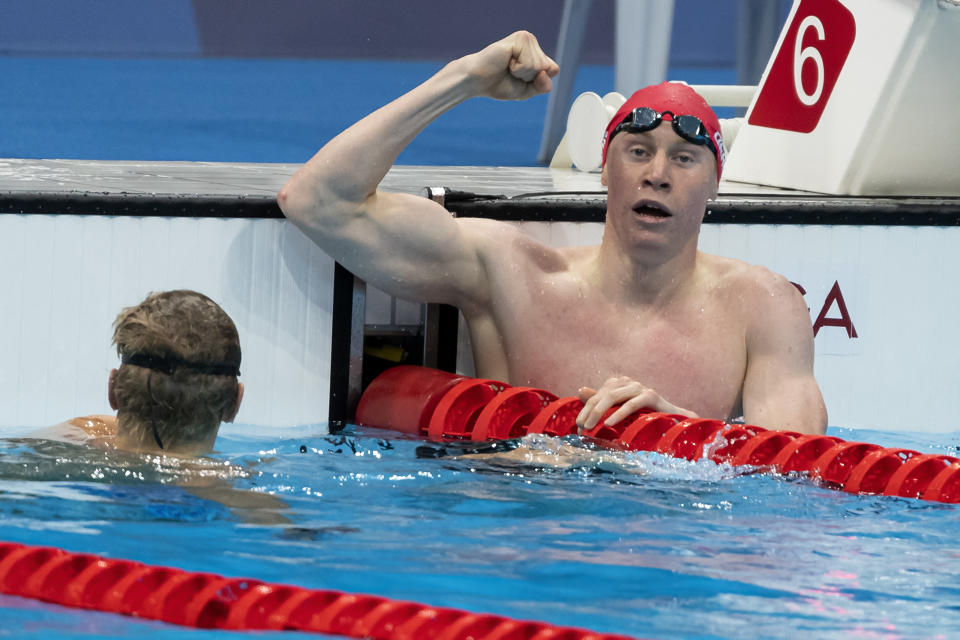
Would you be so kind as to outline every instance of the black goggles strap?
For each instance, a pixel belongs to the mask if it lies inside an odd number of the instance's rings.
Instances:
[[[122,363],[146,368],[171,375],[178,369],[187,369],[197,373],[213,375],[223,375],[240,376],[239,366],[225,363],[216,363],[212,364],[191,362],[175,357],[164,357],[140,353],[132,354],[123,354],[121,358]]]

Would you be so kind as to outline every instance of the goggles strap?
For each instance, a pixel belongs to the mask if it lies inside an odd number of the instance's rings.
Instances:
[[[140,353],[122,354],[121,363],[138,366],[171,375],[178,369],[183,368],[199,373],[213,375],[223,375],[240,376],[239,366],[225,363],[216,363],[210,364],[193,362],[174,357],[164,357]]]

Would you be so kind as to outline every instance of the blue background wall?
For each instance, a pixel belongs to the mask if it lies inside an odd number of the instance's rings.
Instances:
[[[537,34],[548,54],[555,53],[560,21],[561,0],[447,0],[324,0],[4,0],[0,35],[0,157],[301,162],[344,127],[425,79],[444,61],[475,50],[516,29],[525,28]],[[399,159],[402,164],[534,165],[547,101],[539,97],[519,105],[473,100],[435,122]],[[676,0],[669,77],[693,82],[735,82],[736,0]],[[612,90],[613,0],[594,0],[576,92],[591,90],[601,93]]]
[[[525,28],[537,34],[548,51],[555,51],[562,4],[561,0],[486,0],[482,2],[458,0],[411,0],[403,2],[384,0],[164,0],[158,3],[139,0],[4,0],[3,19],[0,23],[0,52],[7,54],[171,56],[296,57],[445,60],[476,49],[516,29]],[[734,61],[737,0],[676,0],[671,60],[681,66],[731,66]],[[590,64],[611,64],[614,0],[593,0],[583,62]]]

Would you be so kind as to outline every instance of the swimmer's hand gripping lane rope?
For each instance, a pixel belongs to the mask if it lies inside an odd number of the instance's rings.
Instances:
[[[357,595],[265,583],[255,580],[224,577],[64,551],[60,549],[0,542],[0,593],[28,597],[67,606],[117,613],[192,627],[238,630],[294,630],[382,640],[630,640],[627,636],[604,634],[535,622],[523,622],[493,615],[477,614],[366,595]]]
[[[641,411],[614,425],[604,425],[603,421],[583,435],[596,439],[602,445],[617,449],[653,451],[689,460],[707,458],[718,463],[770,468],[778,473],[803,473],[827,486],[856,494],[878,494],[952,503],[960,502],[960,458],[844,440],[824,435],[803,435],[795,432],[768,430],[757,426]],[[575,420],[583,404],[578,398],[559,398],[543,390],[511,386],[495,381],[469,378],[421,367],[401,366],[387,370],[372,382],[359,401],[356,424],[392,429],[432,439],[480,440],[514,438],[533,433],[561,436],[578,433]]]

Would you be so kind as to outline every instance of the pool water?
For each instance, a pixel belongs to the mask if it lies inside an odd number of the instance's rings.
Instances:
[[[17,438],[10,431],[0,443],[0,540],[51,546],[191,570],[325,589],[335,589],[643,637],[698,638],[784,637],[843,638],[953,637],[960,601],[960,507],[914,500],[851,495],[815,486],[811,481],[666,458],[652,453],[599,451],[577,440],[527,436],[520,448],[550,462],[527,463],[495,455],[467,456],[467,445],[426,443],[391,432],[351,427],[341,435],[326,435],[323,424],[282,430],[226,425],[218,442],[218,453],[196,463]],[[43,637],[183,637],[183,628],[0,595],[0,635]],[[830,428],[830,436],[955,455],[959,434],[898,434]],[[244,632],[194,631],[190,637],[249,638]],[[264,633],[256,637],[301,637],[291,633]]]

